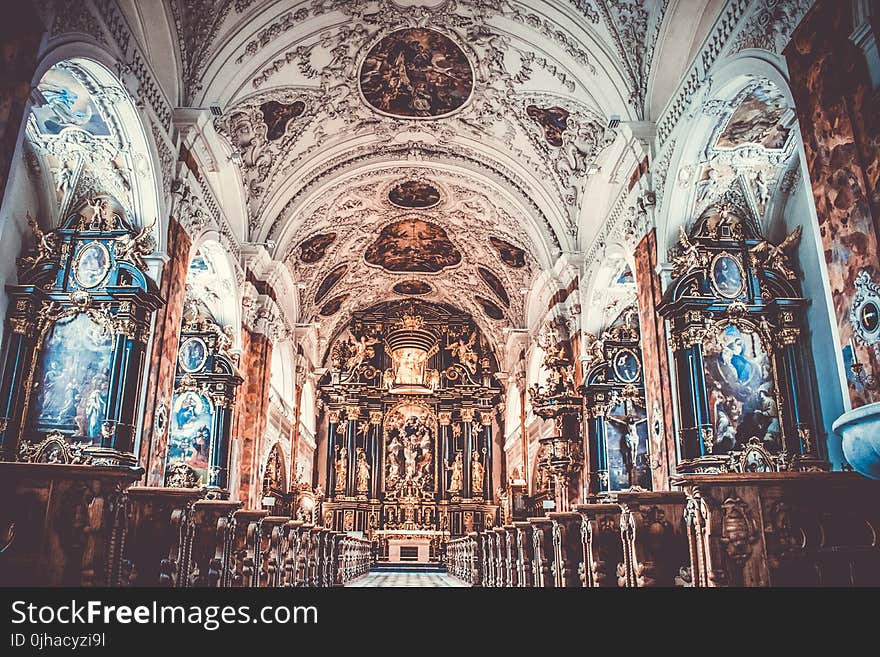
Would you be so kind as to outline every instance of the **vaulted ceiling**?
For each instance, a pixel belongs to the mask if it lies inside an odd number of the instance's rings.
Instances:
[[[648,98],[650,88],[673,89],[664,79],[677,73],[666,68],[660,81],[653,55],[665,31],[664,16],[691,6],[695,25],[712,24],[703,14],[717,10],[717,2],[690,0],[522,0],[164,0],[179,71],[178,105],[216,109],[213,127],[227,151],[239,181],[243,240],[266,245],[275,259],[285,262],[300,285],[300,322],[320,319],[328,337],[354,311],[383,300],[418,297],[450,304],[472,313],[489,337],[499,338],[504,326],[523,326],[526,311],[522,292],[562,254],[582,251],[599,229],[618,185],[627,138],[608,122],[613,114],[625,122],[646,120],[662,100]],[[129,0],[122,3],[143,28],[146,40],[162,44],[160,35],[145,33],[162,22]],[[682,71],[688,59],[665,43],[664,50]]]

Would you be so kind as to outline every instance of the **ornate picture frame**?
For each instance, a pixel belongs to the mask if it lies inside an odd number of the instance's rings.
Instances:
[[[109,249],[102,242],[92,241],[81,247],[78,252],[73,264],[73,276],[78,285],[85,289],[92,289],[98,287],[105,282],[112,265]]]
[[[709,265],[709,279],[715,293],[726,299],[734,299],[739,297],[744,293],[746,282],[746,276],[744,268],[738,258],[726,251],[722,251],[714,256]],[[732,263],[736,271],[737,281],[734,288],[729,265],[726,272],[719,272],[720,266],[724,263]]]

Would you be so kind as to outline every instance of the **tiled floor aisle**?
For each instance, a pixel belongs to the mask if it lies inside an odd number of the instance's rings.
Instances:
[[[465,587],[464,583],[445,573],[433,572],[399,571],[387,572],[379,571],[370,573],[364,577],[346,585],[350,587]]]

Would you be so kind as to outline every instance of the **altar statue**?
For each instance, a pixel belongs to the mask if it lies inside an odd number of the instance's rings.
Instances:
[[[480,496],[483,494],[484,482],[484,467],[480,459],[479,452],[475,450],[472,455],[472,491],[475,496]]]
[[[477,370],[478,355],[472,350],[476,340],[476,332],[473,332],[466,343],[460,336],[457,341],[448,345],[446,350],[451,352],[458,360],[460,364],[468,370],[471,374],[475,374]]]
[[[347,448],[343,446],[340,449],[337,445],[338,456],[335,464],[336,476],[335,489],[337,493],[345,490],[347,474]]]
[[[356,488],[358,494],[367,494],[369,490],[370,474],[370,467],[367,461],[365,453],[362,448],[357,448],[357,460],[356,465],[357,471]]]
[[[462,452],[458,451],[452,466],[449,466],[448,461],[446,461],[446,469],[451,471],[450,480],[448,491],[451,493],[459,493],[462,487],[463,467]]]

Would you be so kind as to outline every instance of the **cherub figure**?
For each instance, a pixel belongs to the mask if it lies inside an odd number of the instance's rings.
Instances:
[[[681,248],[681,253],[672,258],[672,262],[673,266],[671,275],[673,279],[679,278],[695,268],[705,266],[705,257],[689,239],[683,227],[679,227],[679,244]]]

